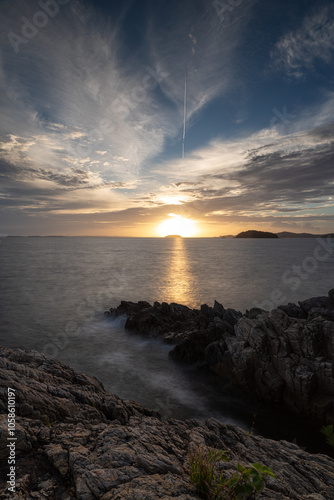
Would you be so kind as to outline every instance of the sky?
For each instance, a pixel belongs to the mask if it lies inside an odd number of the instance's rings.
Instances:
[[[214,237],[249,230],[308,232],[320,234],[334,232],[334,85],[334,2],[318,0],[229,0],[219,1],[191,0],[95,0],[0,0],[0,222],[0,235],[146,236],[155,237],[175,232],[185,236]]]

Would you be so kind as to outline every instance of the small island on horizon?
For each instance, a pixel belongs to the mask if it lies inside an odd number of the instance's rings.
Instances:
[[[177,234],[173,234],[169,235],[166,235],[165,238],[182,238],[182,236]]]
[[[279,239],[290,238],[334,238],[334,233],[321,234],[303,233],[282,232],[276,233],[254,230],[248,230],[242,232],[237,235],[221,235],[220,238],[235,238],[272,238]]]
[[[259,231],[255,230],[250,230],[239,233],[240,234],[236,235],[236,238],[278,238],[278,235],[274,233],[270,232]]]

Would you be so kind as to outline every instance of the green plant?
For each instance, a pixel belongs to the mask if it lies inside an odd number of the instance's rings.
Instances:
[[[268,476],[276,478],[273,472],[270,468],[259,463],[252,463],[247,468],[237,463],[237,470],[225,484],[230,494],[229,498],[240,500],[244,499],[257,492],[258,493],[262,492],[265,487],[266,481]]]
[[[196,453],[190,454],[190,466],[191,470],[190,477],[191,482],[196,485],[199,495],[204,499],[209,499],[213,488],[213,482],[215,479],[215,464],[221,460],[226,462],[230,461],[224,451],[218,450],[213,450],[209,451],[199,448]]]
[[[50,428],[54,429],[55,425],[57,424],[57,420],[50,422],[49,420],[47,424]]]
[[[321,432],[325,435],[327,443],[334,448],[334,427],[333,425],[330,425],[322,427]]]
[[[273,472],[269,467],[256,463],[250,464],[247,468],[237,463],[237,469],[230,477],[226,477],[223,471],[217,479],[216,472],[219,461],[229,462],[229,458],[224,451],[218,450],[207,451],[199,448],[196,453],[193,453],[190,457],[190,466],[191,468],[190,481],[196,485],[199,496],[205,500],[242,500],[248,498],[257,492],[262,492],[265,487],[266,481],[268,476],[276,478]]]
[[[253,421],[252,421],[250,430],[247,433],[248,435],[252,437],[254,433],[255,426],[255,422],[257,414],[255,413],[253,413]]]

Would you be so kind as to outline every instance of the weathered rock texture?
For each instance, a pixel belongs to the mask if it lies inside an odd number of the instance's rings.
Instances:
[[[258,461],[271,467],[277,475],[277,480],[270,479],[260,499],[293,499],[334,500],[334,461],[325,455],[310,455],[292,443],[274,441],[249,435],[237,427],[210,419],[204,424],[196,420],[181,421],[175,420],[162,421],[157,414],[133,402],[124,401],[105,391],[98,380],[75,372],[70,368],[39,353],[0,348],[1,411],[0,420],[0,452],[2,461],[1,470],[0,494],[2,499],[58,499],[149,500],[178,498],[182,500],[198,499],[194,486],[189,481],[189,453],[199,447],[225,449],[232,459],[231,463],[222,465],[227,474],[239,463],[245,464]],[[6,483],[7,465],[7,387],[15,388],[17,417],[16,432],[16,469],[17,481],[15,494],[8,492]]]
[[[210,369],[256,395],[261,399],[282,405],[292,412],[304,417],[317,426],[334,424],[334,289],[329,292],[328,297],[317,297],[295,304],[283,305],[269,312],[254,307],[244,315],[232,309],[226,309],[216,301],[213,308],[203,304],[200,310],[193,310],[177,304],[156,303],[152,306],[146,302],[132,303],[123,301],[119,307],[108,312],[112,316],[127,315],[126,328],[154,336],[161,335],[165,341],[174,345],[169,355],[175,359],[187,361],[206,363]]]

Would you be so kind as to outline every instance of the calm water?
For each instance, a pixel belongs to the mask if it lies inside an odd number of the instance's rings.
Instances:
[[[315,239],[283,240],[179,239],[86,238],[0,238],[1,281],[0,290],[1,333],[0,343],[8,347],[18,347],[38,350],[55,357],[77,369],[100,378],[107,389],[126,399],[134,399],[169,416],[202,418],[212,416],[250,428],[255,411],[259,427],[268,419],[267,410],[250,402],[241,401],[238,395],[208,374],[197,375],[191,367],[185,368],[170,361],[167,356],[169,346],[124,331],[122,320],[112,321],[104,317],[103,312],[123,300],[137,300],[176,302],[197,308],[202,302],[212,305],[215,299],[229,307],[244,311],[254,306],[267,307],[326,294],[334,285],[333,274],[334,252],[320,246]],[[283,420],[273,429],[260,431],[275,436],[276,429],[279,436],[285,424]],[[300,432],[298,425],[284,436],[291,439]]]

